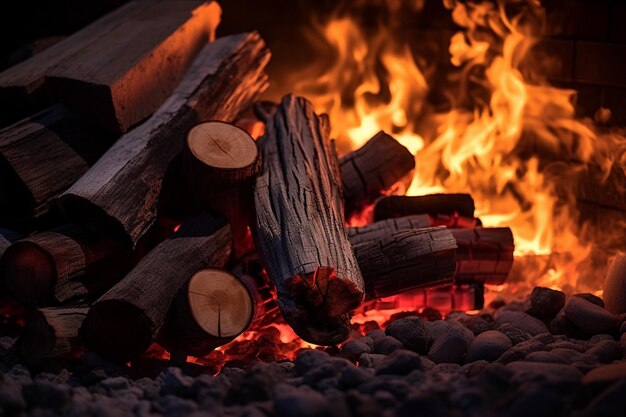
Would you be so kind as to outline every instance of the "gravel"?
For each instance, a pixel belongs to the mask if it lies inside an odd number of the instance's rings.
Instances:
[[[595,296],[586,293],[563,300],[562,293],[539,287],[524,301],[507,304],[500,302],[474,316],[455,312],[441,321],[438,314],[427,314],[432,321],[416,316],[406,316],[391,321],[385,330],[376,329],[354,337],[339,348],[300,350],[294,359],[265,363],[258,361],[235,361],[227,363],[216,376],[214,368],[188,364],[182,367],[141,368],[109,363],[89,352],[74,360],[47,365],[45,369],[30,369],[22,365],[12,349],[16,339],[0,336],[0,416],[181,417],[274,417],[308,416],[315,417],[371,416],[406,417],[415,415],[476,416],[623,416],[626,393],[626,334],[621,328],[625,318],[612,315]],[[558,319],[569,327],[567,332],[549,332]]]

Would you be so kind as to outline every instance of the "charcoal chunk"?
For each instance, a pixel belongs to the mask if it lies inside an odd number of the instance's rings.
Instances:
[[[331,406],[324,396],[314,390],[298,389],[290,388],[282,390],[276,389],[277,393],[274,402],[274,411],[278,417],[326,417],[331,415]]]
[[[414,316],[399,319],[394,321],[387,327],[386,331],[387,335],[391,336],[402,342],[406,348],[421,354],[426,354],[428,350],[428,336],[425,323],[421,318]]]
[[[403,349],[404,345],[397,339],[391,336],[385,336],[375,342],[374,348],[374,352],[379,354],[388,355],[395,351],[399,349]]]
[[[536,314],[538,318],[545,320],[550,320],[556,316],[556,315],[565,304],[566,298],[565,294],[563,292],[544,287],[535,287],[531,293],[530,300],[532,307],[532,311]]]
[[[420,355],[414,352],[406,350],[396,350],[392,354],[381,360],[377,367],[376,372],[377,375],[406,375],[415,370],[422,370],[423,367]]]
[[[616,317],[602,307],[589,301],[585,298],[573,296],[568,299],[564,308],[564,314],[570,321],[580,329],[590,335],[605,333],[613,334],[617,329],[618,322]]]
[[[521,311],[504,311],[497,316],[496,320],[496,324],[500,326],[505,323],[512,323],[534,336],[535,335],[543,333],[548,333],[549,331],[545,324],[538,319]]]
[[[498,331],[487,331],[478,335],[474,340],[470,346],[466,358],[465,357],[466,362],[473,362],[479,360],[485,360],[491,362],[496,360],[505,352],[513,346],[511,340],[504,334]]]

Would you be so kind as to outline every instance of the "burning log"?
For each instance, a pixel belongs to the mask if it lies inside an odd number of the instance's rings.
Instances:
[[[83,343],[80,333],[80,328],[90,307],[82,305],[71,307],[55,307],[39,309],[32,313],[28,319],[23,333],[17,341],[17,352],[27,364],[35,365],[40,364],[50,359],[66,357],[78,346]]]
[[[214,268],[200,270],[194,274],[175,297],[169,310],[166,322],[158,340],[161,345],[171,352],[178,352],[199,357],[205,356],[217,347],[225,344],[233,340],[247,329],[258,312],[257,307],[259,295],[256,286],[251,282],[247,282],[226,271]]]
[[[380,199],[376,204],[374,211],[374,217],[376,221],[405,216],[421,214],[428,214],[432,216],[443,215],[458,215],[463,217],[474,218],[474,202],[471,196],[467,194],[431,194],[433,195],[415,196],[390,196]]]
[[[191,212],[211,211],[227,218],[236,237],[247,234],[247,228],[251,223],[253,204],[253,182],[260,169],[261,163],[259,152],[254,139],[245,131],[231,124],[220,122],[208,122],[196,126],[189,131],[182,159],[187,198],[192,206]]]
[[[338,343],[348,338],[350,312],[361,304],[364,289],[363,280],[344,228],[344,210],[341,192],[341,181],[338,162],[333,146],[329,140],[329,126],[327,117],[314,114],[311,103],[302,98],[287,95],[274,115],[266,120],[266,132],[259,142],[263,160],[263,169],[255,184],[255,204],[256,212],[255,241],[269,274],[277,289],[279,306],[286,321],[300,337],[313,343],[329,345]]]
[[[363,276],[367,298],[380,298],[419,288],[449,284],[453,283],[456,264],[455,259],[457,245],[450,231],[444,228],[406,229],[389,233],[391,228],[381,227],[368,233],[354,234],[353,249],[360,266]]]
[[[69,187],[94,164],[110,145],[112,137],[99,130],[88,127],[61,105],[55,105],[29,118],[20,121],[0,131],[0,213],[1,222],[12,227],[28,228],[33,217],[39,216],[46,212],[56,197]]]
[[[347,213],[366,205],[371,204],[388,190],[400,183],[403,190],[407,190],[412,180],[412,175],[415,168],[415,158],[406,148],[385,132],[381,131],[374,136],[361,148],[346,155],[340,159],[340,165]]]
[[[86,119],[114,131],[123,132],[155,111],[174,89],[197,54],[213,36],[220,19],[221,9],[217,3],[200,0],[179,1],[134,1],[116,10],[46,50],[0,74],[0,100],[5,103],[12,103],[13,113],[18,113],[46,101],[46,96],[51,96],[65,104]]]
[[[499,285],[505,282],[513,265],[514,257],[514,242],[511,230],[507,228],[479,228],[470,229],[448,229],[455,240],[457,245],[456,256],[456,269],[454,276],[456,282],[483,283]],[[403,231],[422,228],[424,224],[428,225],[429,216],[425,215],[403,217],[376,222],[363,227],[353,228],[348,228],[347,232],[353,246],[362,270],[368,267],[361,262],[368,259],[356,252],[356,246],[366,243],[372,246],[376,244],[384,246],[381,242]],[[368,289],[368,277],[364,276],[366,283]],[[405,251],[407,257],[411,256]],[[397,294],[401,290],[395,290]]]
[[[124,237],[135,245],[155,219],[157,205],[165,173],[172,161],[182,149],[186,132],[204,119],[231,120],[245,107],[249,105],[268,86],[263,69],[269,60],[269,54],[258,34],[251,33],[224,37],[206,46],[195,61],[174,93],[150,119],[124,136],[79,180],[62,196],[59,202],[64,213],[74,222],[87,225],[105,233],[111,233]]]
[[[212,266],[221,267],[225,265],[230,254],[232,236],[229,227],[224,220],[215,218],[209,215],[202,215],[183,224],[177,232],[146,255],[128,275],[93,304],[83,325],[86,342],[89,348],[106,358],[120,361],[130,359],[143,353],[155,339],[162,327],[173,299],[189,278],[199,270]]]
[[[52,230],[36,234],[22,240],[17,241],[7,248],[1,259],[0,266],[0,273],[7,288],[17,299],[29,305],[34,305],[52,301],[63,302],[74,298],[100,295],[111,287],[130,269],[132,262],[132,254],[122,242],[108,238],[102,238],[76,225],[64,225]]]

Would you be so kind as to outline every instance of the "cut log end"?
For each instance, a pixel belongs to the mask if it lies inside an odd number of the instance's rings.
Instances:
[[[220,338],[234,337],[246,330],[250,323],[254,314],[251,296],[244,284],[233,275],[225,271],[211,268],[199,271],[191,278],[188,287],[188,300],[193,317],[201,328],[210,335]]]
[[[305,341],[316,345],[329,346],[336,345],[345,341],[349,336],[351,331],[349,314],[333,317],[318,318],[310,316],[309,312],[303,310],[290,299],[287,297],[279,297],[278,302],[282,315],[286,322],[296,333],[301,338]]]
[[[52,256],[45,250],[35,243],[25,241],[13,243],[4,253],[0,267],[0,274],[3,278],[5,285],[16,298],[28,304],[36,304],[48,301],[56,283],[56,268]]]
[[[222,122],[206,122],[196,126],[189,131],[187,138],[187,145],[191,153],[198,161],[211,168],[227,170],[238,170],[241,174],[239,179],[243,180],[255,173],[254,167],[259,157],[259,152],[255,142],[249,134],[242,129],[230,124]]]
[[[96,352],[106,359],[116,361],[125,361],[137,357],[147,349],[152,341],[152,325],[149,319],[142,310],[128,302],[117,300],[103,300],[93,305],[83,324],[84,337],[88,348]]]

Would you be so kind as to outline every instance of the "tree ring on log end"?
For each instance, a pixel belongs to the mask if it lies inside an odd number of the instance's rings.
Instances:
[[[225,271],[211,268],[202,270],[193,275],[188,284],[188,301],[193,316],[199,326],[210,335],[221,338],[235,337],[247,329],[253,316],[253,306],[251,294],[245,285],[233,275]]]
[[[23,241],[14,243],[4,252],[0,269],[0,274],[3,278],[5,285],[14,296],[21,301],[33,305],[48,301],[53,293],[57,278],[57,271],[53,257],[44,248],[33,242]]]
[[[253,165],[258,158],[259,152],[254,140],[247,132],[240,128],[227,123],[214,121],[203,123],[196,126],[189,131],[187,138],[187,145],[193,156],[206,165],[210,167],[221,169],[240,169]]]

